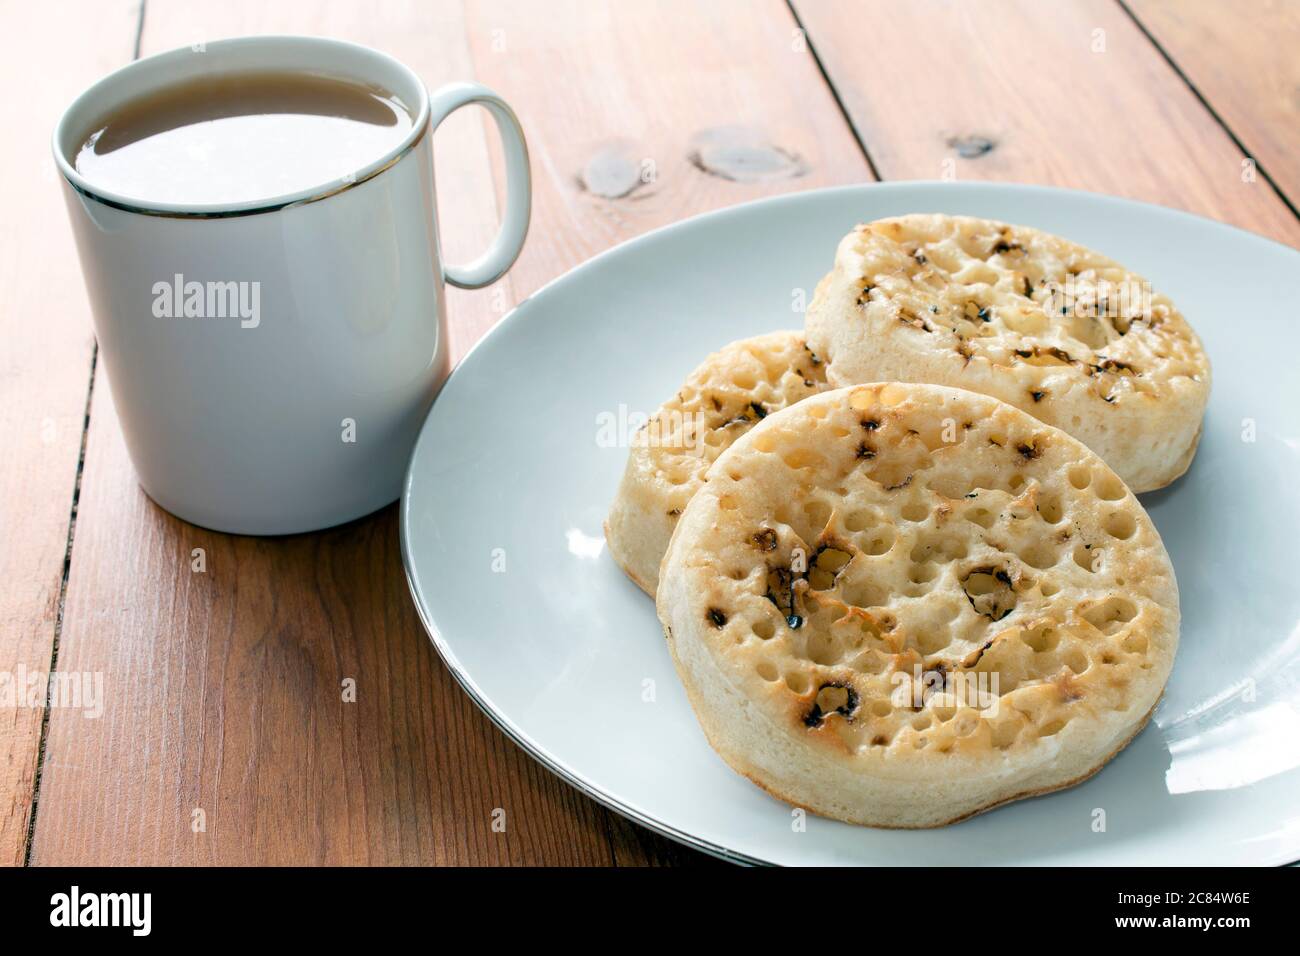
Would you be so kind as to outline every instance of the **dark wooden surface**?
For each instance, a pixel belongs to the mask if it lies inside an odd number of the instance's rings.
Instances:
[[[0,5],[5,26],[0,81],[48,78],[0,106],[9,141],[0,182],[10,227],[0,237],[3,329],[0,482],[0,669],[102,673],[107,700],[99,720],[65,708],[0,708],[0,863],[271,863],[672,864],[709,862],[597,806],[523,756],[461,693],[421,632],[399,562],[395,508],[327,533],[264,541],[202,532],[161,512],[137,489],[101,370],[92,373],[93,336],[47,141],[58,112],[80,87],[132,56],[241,33],[327,34],[376,46],[411,64],[430,86],[471,77],[492,86],[516,107],[531,142],[535,194],[532,235],[518,265],[492,290],[448,294],[458,356],[524,295],[599,251],[668,221],[774,193],[882,178],[960,178],[1039,182],[1102,191],[1185,208],[1297,245],[1297,3],[1244,2],[1230,14],[1211,0],[910,2],[830,0],[617,3],[480,0],[369,4],[151,1],[87,3]],[[492,236],[502,188],[497,145],[480,115],[468,110],[440,129],[436,143],[442,234],[451,259],[466,259]],[[780,175],[745,183],[692,160],[694,138],[725,128],[789,161]],[[632,182],[626,170],[652,162],[654,182]],[[343,679],[357,680],[356,703],[341,700]],[[206,572],[191,570],[192,549],[205,549]],[[505,833],[491,826],[496,810],[505,811]],[[1242,177],[1245,159],[1262,174]]]

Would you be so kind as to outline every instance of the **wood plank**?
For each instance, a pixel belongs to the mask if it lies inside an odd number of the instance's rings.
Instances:
[[[777,0],[715,0],[704,5],[687,0],[594,4],[580,0],[553,0],[541,5],[519,0],[485,0],[468,4],[469,34],[479,78],[514,103],[530,136],[535,181],[534,234],[512,273],[517,291],[523,296],[597,252],[646,230],[709,210],[774,194],[871,179],[870,171],[785,4]],[[597,185],[623,182],[615,171],[633,166],[653,170],[654,180],[612,200],[583,185],[584,177]],[[750,165],[728,164],[725,150],[697,147],[720,138]],[[747,177],[749,169],[772,168],[772,177],[739,182],[725,176]]]
[[[200,531],[161,512],[137,489],[104,381],[95,393],[60,665],[104,674],[109,705],[98,722],[60,714],[50,724],[32,860],[38,863],[378,864],[543,862],[589,865],[609,861],[604,813],[521,754],[481,715],[438,662],[409,598],[399,555],[396,508],[329,533],[265,541]],[[285,32],[334,35],[373,45],[403,58],[433,86],[471,74],[458,6],[417,4],[292,6],[248,2],[195,6],[150,0],[142,42],[143,54],[226,35]],[[494,196],[482,127],[468,116],[440,131],[437,148],[443,232],[451,255],[463,258],[487,243],[495,226]],[[494,319],[489,293],[454,298],[458,350]],[[340,684],[349,676],[357,681],[356,704],[341,701]],[[194,547],[206,551],[207,571],[193,574],[189,558]],[[506,832],[492,832],[492,813],[506,810]],[[206,833],[192,833],[194,811],[204,810]]]
[[[941,178],[951,170],[957,178],[1030,182],[1089,189],[1182,208],[1300,246],[1300,223],[1264,180],[1242,182],[1242,152],[1115,0],[1043,4],[1032,0],[989,0],[972,4],[927,0],[900,4],[879,0],[793,0],[795,10],[883,179]]]
[[[529,136],[535,189],[533,236],[511,274],[519,295],[524,295],[601,250],[650,229],[715,208],[792,190],[870,180],[870,170],[784,3],[737,1],[696,4],[684,1],[595,5],[572,0],[539,4],[492,0],[468,4],[469,35],[479,78],[514,103]],[[705,859],[616,817],[611,840],[619,864],[702,863]],[[727,128],[722,140],[748,146],[756,167],[767,161],[774,175],[740,183],[724,177],[747,175],[697,151],[700,142]],[[653,180],[611,199],[629,181],[618,173],[629,168],[653,170]],[[792,179],[782,157],[797,157]]]
[[[136,487],[107,394],[96,389],[61,654],[68,667],[103,672],[109,690],[105,715],[99,722],[52,714],[32,858],[38,863],[610,863],[692,862],[696,856],[610,816],[522,755],[482,717],[438,662],[415,616],[398,555],[395,509],[323,534],[267,541],[201,532],[158,511]],[[293,10],[249,0],[198,8],[151,0],[144,35],[146,52],[218,35],[275,31],[321,33],[373,44],[406,60],[432,85],[476,75],[514,103],[531,138],[535,183],[534,225],[528,248],[501,295],[469,293],[451,304],[461,348],[502,310],[558,273],[616,241],[694,212],[777,192],[865,178],[866,165],[807,51],[796,50],[792,16],[781,2],[751,3],[592,6],[474,3],[463,16],[460,3],[352,5],[341,1]],[[439,132],[439,187],[444,236],[469,253],[495,228],[481,122]],[[745,124],[799,158],[799,177],[737,183],[700,170],[690,159],[690,133],[729,124]],[[621,159],[654,159],[657,176],[617,199],[577,185],[584,167],[598,192],[618,193]],[[349,675],[358,680],[358,703],[341,705],[338,682]],[[207,573],[191,573],[189,554],[206,548]],[[780,166],[786,153],[760,150],[745,154]],[[491,813],[506,810],[507,833],[492,832]],[[193,812],[205,810],[207,832],[191,833]],[[709,41],[727,27],[725,52]],[[742,176],[722,155],[707,160]]]
[[[595,808],[516,750],[482,717],[438,662],[412,608],[399,560],[395,509],[324,534],[264,540],[202,532],[161,512],[136,488],[105,388],[97,391],[60,659],[68,669],[103,673],[108,706],[97,722],[55,712],[49,730],[33,853],[35,863],[387,864],[542,862],[584,865],[608,861],[604,822]],[[357,680],[357,703],[343,703],[339,687],[346,677]],[[194,547],[206,550],[206,573],[192,573],[190,556]],[[497,807],[506,810],[506,833],[492,833],[490,816]],[[207,832],[191,832],[192,815],[202,809]]]
[[[1212,0],[1125,0],[1128,8],[1291,202],[1293,208],[1300,206],[1300,49],[1300,3],[1295,0],[1256,0],[1244,5]]]
[[[8,226],[0,242],[0,337],[0,445],[0,582],[0,697],[25,675],[48,673],[51,666],[94,346],[87,302],[49,143],[56,118],[82,88],[102,74],[131,60],[139,12],[131,2],[80,3],[72,13],[79,28],[70,31],[68,7],[3,0],[0,15],[8,40],[0,65],[0,128],[5,129],[5,147],[0,153],[0,201]],[[0,702],[0,865],[19,865],[24,859],[36,775],[44,708]]]

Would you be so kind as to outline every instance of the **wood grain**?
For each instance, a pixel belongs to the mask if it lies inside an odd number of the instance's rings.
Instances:
[[[132,58],[139,10],[129,2],[83,4],[77,12],[78,29],[69,31],[67,10],[51,5],[5,0],[0,3],[0,20],[9,39],[0,63],[0,128],[5,131],[0,160],[0,203],[7,225],[0,248],[0,445],[0,641],[0,682],[7,688],[25,675],[48,673],[51,664],[94,348],[87,303],[49,141],[58,116],[85,84]],[[0,703],[0,865],[21,864],[25,854],[44,708]]]
[[[511,274],[523,296],[602,249],[655,227],[725,205],[799,189],[870,180],[870,169],[804,44],[792,16],[782,4],[733,1],[698,4],[675,2],[613,4],[484,2],[469,4],[468,27],[479,78],[514,103],[529,136],[535,188],[533,237]],[[757,153],[758,164],[772,152],[799,158],[804,174],[738,182],[701,169],[695,151],[701,137],[718,130]],[[702,858],[612,815],[614,861],[620,864],[702,862]],[[618,161],[653,173],[626,195],[611,199],[589,188],[593,170]]]
[[[477,710],[440,665],[415,616],[399,560],[395,509],[323,534],[270,540],[225,536],[197,530],[161,512],[136,488],[106,387],[96,388],[60,656],[61,667],[104,674],[108,705],[100,721],[58,711],[51,715],[33,851],[36,863],[696,863],[702,858],[612,817],[516,750]],[[529,246],[504,289],[459,296],[450,304],[459,350],[517,299],[607,245],[686,215],[771,193],[862,179],[867,167],[809,55],[797,45],[790,10],[778,2],[636,5],[496,3],[265,5],[252,0],[201,7],[151,0],[144,32],[145,53],[220,35],[274,31],[324,33],[375,45],[409,62],[432,85],[472,75],[494,87],[516,106],[533,147],[535,209]],[[478,118],[440,132],[437,158],[443,234],[456,257],[474,250],[496,227],[488,153]],[[744,126],[742,149],[707,158],[743,179],[785,160],[802,174],[741,183],[702,171],[691,157],[693,133],[728,126]],[[629,157],[638,171],[635,189],[615,199],[616,187]],[[340,701],[340,681],[357,679],[357,703]],[[206,550],[206,572],[190,570],[194,548]],[[492,831],[493,809],[505,810],[506,833]],[[200,809],[206,829],[192,832]]]
[[[522,755],[480,715],[438,663],[411,604],[400,562],[395,508],[325,534],[263,540],[202,532],[161,512],[136,487],[106,387],[96,389],[60,658],[62,668],[104,673],[108,704],[100,721],[57,712],[50,723],[33,852],[36,863],[605,863],[611,857],[603,812]],[[141,40],[144,54],[225,35],[279,32],[328,34],[370,43],[405,59],[433,86],[471,74],[458,6],[393,3],[379,9],[348,4],[271,6],[255,2],[200,6],[152,1]],[[463,257],[490,238],[496,214],[482,126],[459,119],[440,131],[437,147],[443,234],[451,255]],[[453,301],[460,339],[491,322],[490,292]],[[206,572],[190,569],[194,548],[205,549]],[[356,680],[356,703],[342,700],[342,681]],[[491,829],[495,810],[505,811],[505,833]],[[197,811],[205,831],[193,832]]]
[[[544,4],[490,0],[468,4],[469,37],[479,78],[514,103],[530,136],[535,182],[534,233],[512,274],[518,291],[525,295],[598,251],[652,228],[720,207],[779,193],[871,179],[869,170],[787,7],[779,2],[659,0],[652,3],[592,3],[581,0],[555,0]],[[699,169],[696,142],[714,132],[753,151],[755,167],[786,154],[800,158],[806,173],[740,183]],[[608,199],[583,186],[583,172],[610,153],[651,171],[654,179],[618,199]]]
[[[1295,207],[1300,206],[1300,79],[1300,3],[1295,0],[1252,0],[1243,4],[1224,3],[1219,0],[1126,0],[1127,7],[1263,168]]]
[[[1099,191],[1182,208],[1300,246],[1300,223],[1263,178],[1244,183],[1241,151],[1115,0],[1040,3],[1033,0],[986,0],[977,4],[922,0],[901,4],[878,0],[793,0],[794,8],[882,178],[981,179],[1041,183]]]

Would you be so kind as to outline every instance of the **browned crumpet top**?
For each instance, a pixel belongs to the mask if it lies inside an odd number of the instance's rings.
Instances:
[[[1139,493],[1169,483],[1187,468],[1195,448],[1210,387],[1210,364],[1196,334],[1168,298],[1155,292],[1145,279],[1093,250],[1039,230],[968,217],[911,214],[858,227],[840,242],[832,272],[820,283],[806,319],[809,345],[830,362],[832,385],[896,380],[945,384],[990,394],[1074,435],[1103,457]]]
[[[942,823],[1024,793],[1059,787],[1096,769],[1127,740],[1151,711],[1172,666],[1178,631],[1178,591],[1164,546],[1142,507],[1110,468],[1071,437],[1002,402],[974,393],[936,386],[888,384],[826,391],[767,419],[718,458],[681,520],[661,572],[658,604],[679,668],[707,734],[728,761],[785,799],[842,818],[887,826]]]

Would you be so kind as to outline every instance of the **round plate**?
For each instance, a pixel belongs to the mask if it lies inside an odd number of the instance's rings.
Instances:
[[[1295,303],[1300,302],[1300,253],[1257,236],[1177,211],[1082,192],[991,184],[900,182],[793,194],[716,212],[654,231],[596,257],[532,295],[488,334],[453,372],[429,414],[412,457],[402,500],[402,552],[413,596],[438,652],[471,697],[526,751],[584,793],[654,830],[735,861],[795,864],[1084,864],[1283,863],[1300,857],[1300,555],[1300,374],[1296,372]],[[1171,296],[1201,335],[1214,368],[1213,392],[1199,452],[1187,477],[1143,499],[1173,559],[1182,596],[1182,638],[1175,669],[1154,722],[1091,781],[1063,792],[1018,802],[945,829],[878,831],[796,814],[729,769],[706,743],[679,684],[651,601],[624,577],[607,552],[601,527],[622,472],[637,414],[651,413],[708,353],[735,339],[803,324],[802,305],[831,264],[837,241],[858,222],[910,212],[970,214],[1038,227],[1106,252]]]

